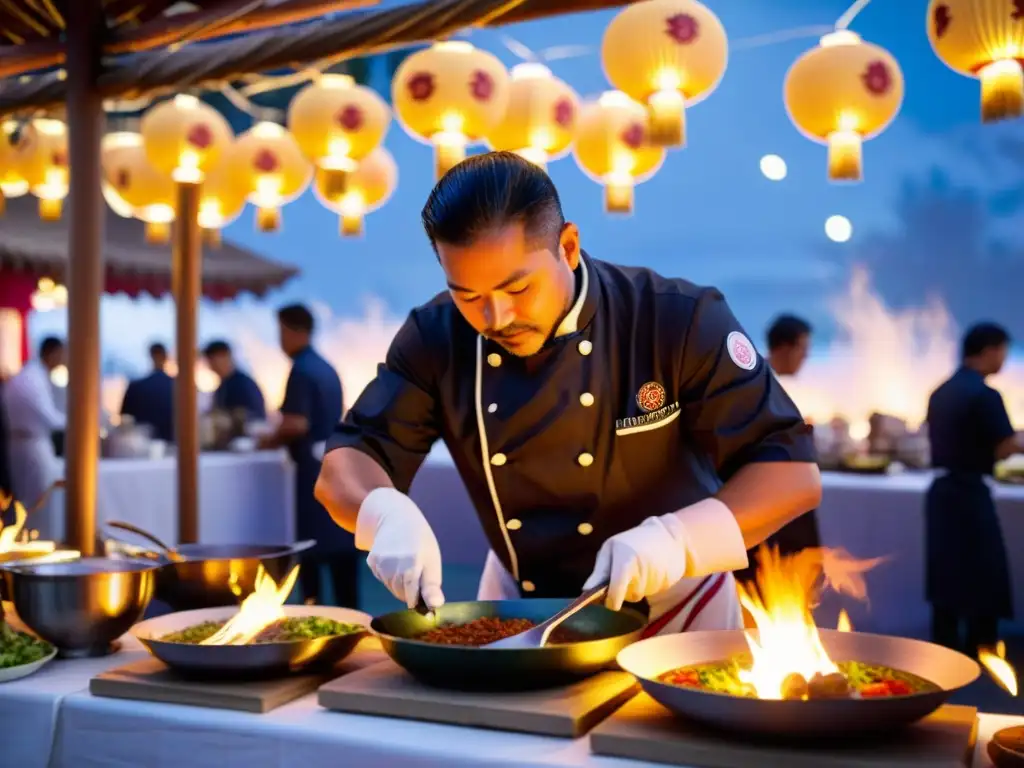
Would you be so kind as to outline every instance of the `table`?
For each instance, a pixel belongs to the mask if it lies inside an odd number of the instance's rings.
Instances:
[[[251,453],[201,453],[200,458],[199,489],[199,539],[203,544],[284,544],[294,541],[294,469],[285,451],[262,451]],[[109,520],[125,521],[151,532],[172,546],[178,543],[176,458],[158,459],[102,459],[99,463],[97,501],[98,530],[103,531],[103,523]],[[142,544],[128,534],[123,534],[124,540]]]
[[[520,766],[524,768],[639,768],[646,763],[592,756],[586,738],[569,740],[329,712],[318,707],[314,693],[265,715],[93,697],[87,690],[90,678],[101,670],[129,663],[141,655],[131,640],[121,652],[102,659],[52,662],[36,675],[0,686],[0,714],[4,727],[4,745],[0,752],[0,768],[102,768],[144,765],[148,768],[221,768],[226,765],[253,768],[334,768],[342,763],[366,768],[400,766],[404,768],[468,768],[472,766]],[[1024,718],[982,714],[974,768],[990,768],[983,747],[992,733],[1007,725],[1024,724]]]
[[[933,474],[924,472],[886,476],[859,475],[825,472],[823,476],[823,501],[817,513],[823,546],[845,548],[854,556],[864,558],[888,556],[889,560],[867,575],[869,604],[859,604],[830,597],[825,600],[818,620],[827,626],[836,619],[840,605],[846,608],[855,628],[863,631],[910,636],[927,636],[931,612],[925,599],[923,503]],[[470,499],[447,452],[439,445],[429,456],[413,483],[411,494],[429,520],[437,536],[445,562],[482,567],[488,547]],[[999,485],[993,491],[1009,554],[1017,621],[1011,629],[1024,630],[1024,552],[1018,544],[1024,540],[1024,487]]]

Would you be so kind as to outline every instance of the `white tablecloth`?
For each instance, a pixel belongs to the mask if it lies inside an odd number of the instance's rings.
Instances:
[[[94,697],[88,693],[89,678],[100,671],[139,659],[138,651],[123,651],[103,659],[55,662],[28,679],[0,685],[0,715],[4,730],[0,768],[179,768],[182,764],[194,768],[336,768],[343,765],[358,768],[467,768],[477,766],[592,768],[639,768],[647,763],[591,756],[588,739],[569,740],[330,712],[319,708],[314,693],[265,715]],[[995,729],[1024,722],[1024,718],[982,714],[974,767],[989,768],[983,746]]]
[[[294,540],[294,468],[284,451],[269,451],[244,454],[206,453],[200,455],[199,492],[199,538],[202,543],[287,543]],[[176,458],[157,459],[104,459],[100,461],[97,500],[98,529],[102,532],[104,522],[111,520],[128,522],[151,532],[171,545],[178,543]],[[126,534],[117,533],[118,537],[133,543],[142,543]]]
[[[867,575],[869,601],[866,605],[827,597],[818,618],[825,626],[835,620],[840,606],[846,608],[855,627],[863,631],[919,637],[928,633],[930,611],[924,591],[924,496],[932,477],[930,473],[908,473],[890,476],[855,475],[825,472],[823,476],[823,501],[817,513],[823,546],[845,548],[856,557],[869,558],[888,555],[889,560]],[[442,445],[429,456],[416,478],[410,493],[423,510],[437,535],[445,563],[482,566],[488,549],[477,516],[456,470]],[[994,487],[994,495],[1008,550],[1015,601],[1016,629],[1024,627],[1024,533],[1024,487],[1001,485]]]

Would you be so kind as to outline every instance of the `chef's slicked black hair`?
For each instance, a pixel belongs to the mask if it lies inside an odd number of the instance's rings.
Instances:
[[[438,243],[462,246],[470,244],[483,234],[514,223],[522,223],[529,238],[550,239],[552,247],[557,254],[557,240],[565,222],[557,189],[544,169],[512,152],[492,152],[468,158],[451,169],[437,182],[422,211],[422,222],[427,235],[435,249]]]

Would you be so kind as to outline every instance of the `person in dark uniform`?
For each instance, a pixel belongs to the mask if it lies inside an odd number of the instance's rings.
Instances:
[[[168,359],[167,347],[160,343],[153,343],[148,350],[152,363],[152,372],[145,377],[130,382],[124,394],[120,415],[131,417],[136,423],[148,425],[152,428],[152,437],[167,442],[173,442],[173,395],[174,380],[165,370]]]
[[[407,494],[413,477],[436,439],[444,440],[473,501],[491,548],[479,590],[480,599],[571,596],[606,581],[610,608],[642,601],[652,620],[649,633],[742,626],[731,570],[747,566],[746,550],[819,502],[820,482],[813,445],[803,420],[737,322],[719,290],[599,261],[581,252],[578,227],[564,219],[557,191],[545,171],[515,154],[497,151],[461,162],[438,182],[422,211],[423,224],[448,282],[448,290],[411,312],[371,381],[330,439],[316,493],[339,525],[353,532],[375,575],[402,602],[435,607],[443,603],[440,547],[425,517]]]
[[[317,545],[303,561],[299,577],[304,599],[308,602],[324,603],[321,569],[325,568],[329,574],[336,604],[347,607],[357,608],[358,596],[357,578],[359,561],[354,546],[352,535],[334,525],[328,513],[314,497],[314,488],[320,469],[323,445],[341,419],[343,410],[343,396],[341,382],[335,369],[311,347],[314,324],[313,314],[304,306],[296,304],[284,307],[278,311],[281,348],[293,361],[281,410],[282,421],[275,434],[262,440],[263,447],[286,446],[295,465],[295,500],[297,537],[301,540],[316,539]]]
[[[229,412],[244,410],[249,420],[262,420],[266,418],[266,413],[264,397],[257,383],[247,374],[236,367],[231,348],[228,343],[222,340],[215,340],[204,347],[203,354],[209,367],[220,379],[220,383],[213,396],[213,409]]]
[[[999,619],[1012,618],[1012,597],[1006,550],[995,507],[985,476],[991,475],[996,461],[1024,450],[1024,438],[1015,433],[999,392],[986,384],[986,378],[1000,371],[1006,359],[1011,338],[1002,327],[984,322],[969,329],[962,343],[962,362],[957,371],[930,396],[927,418],[933,465],[940,473],[928,491],[925,505],[927,552],[927,597],[932,606],[932,637],[938,643],[975,654],[979,647],[996,644]]]
[[[774,319],[767,332],[770,369],[778,376],[794,376],[798,374],[809,354],[812,326],[806,320],[790,314],[783,314]],[[820,536],[815,511],[812,510],[789,523],[765,541],[766,546],[777,548],[781,555],[791,555],[806,549],[820,546]],[[754,581],[757,567],[756,552],[752,551],[748,553],[751,561],[747,568],[735,573],[736,580],[749,584]]]

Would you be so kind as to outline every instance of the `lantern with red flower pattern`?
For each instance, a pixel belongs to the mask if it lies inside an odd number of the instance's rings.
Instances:
[[[723,25],[712,11],[696,0],[644,0],[629,5],[615,16],[606,29],[602,43],[602,57],[605,74],[611,85],[647,107],[650,115],[650,143],[661,146],[683,146],[685,142],[685,108],[706,99],[721,81],[727,66],[728,42]]]
[[[931,0],[928,9],[927,23],[929,40],[937,56],[954,71],[981,80],[981,120],[987,123],[1024,116],[1024,5],[1024,0]]]
[[[231,127],[220,113],[192,96],[180,94],[148,110],[141,120],[141,130],[148,159],[156,169],[169,175],[176,181],[184,183],[198,183],[202,181],[206,171],[215,166],[223,152],[233,139]]]
[[[290,103],[288,114],[288,127],[306,157],[318,167],[324,169],[324,180],[341,191],[344,186],[346,173],[354,169],[356,164],[382,143],[390,125],[391,113],[387,103],[372,89],[359,85],[348,75],[326,74],[301,90]]]
[[[573,141],[576,118],[579,108],[578,97],[571,87],[553,75],[547,67],[536,63],[523,63],[514,67],[511,72],[510,98],[504,119],[489,134],[487,143],[494,150],[514,151],[543,168],[549,160],[557,159],[568,152]]]
[[[22,127],[20,138],[22,145],[23,168],[22,173],[31,193],[39,199],[39,217],[46,221],[60,220],[64,200],[69,190],[69,172],[67,126],[62,121],[48,118],[36,118]]]
[[[269,122],[260,122],[239,136],[230,154],[231,172],[244,179],[250,190],[249,199],[257,208],[257,227],[264,232],[277,231],[280,227],[281,216],[280,208],[300,196],[308,186],[312,178],[313,170],[294,137],[282,126]]]
[[[866,42],[850,30],[840,30],[821,37],[820,45],[802,55],[789,69],[784,83],[784,98],[791,121],[806,137],[828,146],[828,178],[835,181],[859,181],[863,177],[862,143],[883,131],[899,113],[904,93],[903,75],[895,58],[883,48]]]
[[[466,145],[485,140],[505,116],[510,94],[509,78],[506,69],[496,57],[463,41],[445,41],[416,52],[405,59],[397,70],[392,82],[393,102],[397,116],[405,129],[413,136],[434,146],[437,178],[466,157]]]
[[[578,165],[590,177],[605,187],[605,210],[610,213],[631,213],[634,206],[634,187],[654,174],[664,161],[666,150],[651,144],[648,140],[650,120],[647,109],[618,90],[604,93],[597,102],[584,107],[577,123],[574,152]]]
[[[197,218],[207,244],[216,246],[220,244],[220,231],[238,218],[244,209],[251,190],[250,177],[245,174],[239,174],[233,170],[238,164],[233,155],[238,151],[237,141],[226,148],[219,163],[207,172],[201,189]]]
[[[317,169],[313,187],[314,193],[323,205],[339,215],[341,236],[348,237],[360,235],[363,231],[364,216],[383,206],[394,192],[398,181],[398,170],[394,159],[384,147],[378,147],[365,157],[349,175],[345,190],[333,188],[323,168]]]
[[[20,124],[13,120],[0,121],[0,216],[3,212],[5,198],[14,198],[22,196],[28,192],[29,185],[24,176],[24,169],[27,152],[27,144],[21,140]]]
[[[155,169],[148,160],[141,134],[132,132],[116,132],[105,136],[101,145],[102,183],[103,194],[109,206],[119,215],[126,218],[137,218],[145,223],[146,241],[153,243],[166,243],[170,235],[170,226],[175,217],[175,192],[174,183],[170,176]]]

